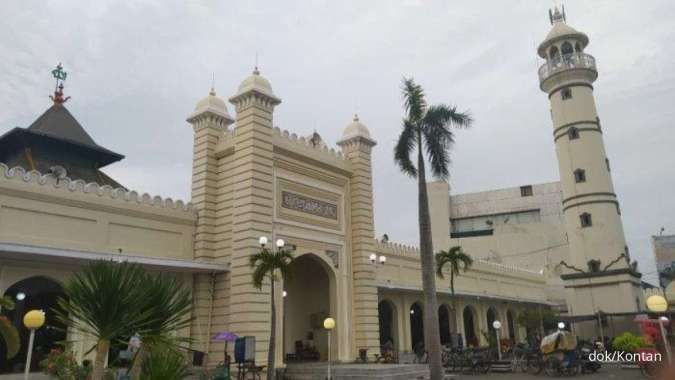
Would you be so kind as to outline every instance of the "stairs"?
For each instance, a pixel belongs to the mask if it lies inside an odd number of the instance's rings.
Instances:
[[[428,365],[410,364],[333,364],[331,368],[332,380],[375,380],[379,379],[396,380],[408,380],[429,379]],[[327,376],[327,363],[304,363],[302,364],[289,364],[283,372],[282,380],[325,380]]]

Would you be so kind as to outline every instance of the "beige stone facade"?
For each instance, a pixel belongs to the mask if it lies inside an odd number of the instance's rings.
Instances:
[[[265,362],[269,336],[270,312],[269,287],[259,291],[252,286],[248,257],[259,249],[258,237],[280,238],[294,248],[295,260],[289,282],[278,284],[276,304],[278,308],[277,365],[293,360],[299,343],[314,346],[320,360],[327,358],[327,339],[320,323],[329,315],[338,321],[331,347],[337,361],[352,361],[364,347],[371,357],[381,349],[381,307],[386,303],[397,318],[386,322],[387,334],[400,351],[410,351],[414,340],[410,309],[422,299],[418,249],[374,240],[372,190],[377,178],[372,171],[371,154],[377,143],[357,116],[348,124],[337,149],[329,148],[318,134],[305,138],[273,127],[274,107],[280,104],[268,81],[256,70],[230,99],[236,116],[231,117],[224,101],[212,90],[187,119],[195,132],[191,204],[90,183],[0,165],[0,290],[2,294],[21,280],[41,276],[59,283],[85,262],[94,259],[128,260],[181,276],[194,293],[194,323],[185,334],[193,338],[192,349],[208,352],[208,363],[213,366],[223,359],[223,344],[209,339],[218,331],[231,331],[241,336],[256,336],[256,361]],[[525,332],[516,322],[517,313],[527,308],[548,307],[546,278],[538,272],[479,260],[472,271],[456,280],[457,298],[450,302],[448,281],[438,281],[443,310],[446,335],[470,331],[476,344],[485,343],[482,331],[488,331],[487,313],[511,322],[503,336],[523,339]],[[470,312],[474,327],[465,327],[463,311]],[[386,257],[386,264],[372,263],[369,256]]]
[[[270,288],[256,289],[252,286],[249,256],[259,250],[258,238],[282,239],[292,248],[295,259],[288,282],[277,282],[277,366],[297,359],[298,347],[313,347],[320,361],[327,359],[328,343],[321,323],[328,315],[337,321],[331,348],[336,361],[352,361],[364,348],[372,358],[388,340],[400,351],[410,351],[420,341],[422,290],[418,248],[374,240],[372,192],[378,178],[372,169],[372,151],[377,148],[375,139],[357,116],[345,127],[342,139],[332,148],[317,134],[305,137],[274,127],[274,110],[282,102],[257,67],[229,99],[234,109],[231,117],[226,102],[212,89],[187,119],[194,133],[193,145],[192,204],[171,200],[0,164],[0,295],[25,278],[44,277],[58,283],[84,263],[93,259],[129,260],[179,276],[194,290],[194,322],[184,334],[193,338],[192,349],[207,352],[209,366],[223,361],[223,343],[212,340],[214,334],[223,330],[256,338],[256,361],[265,362],[270,330]],[[460,245],[477,259],[473,268],[456,279],[456,296],[451,298],[448,280],[437,278],[443,341],[452,344],[460,333],[464,344],[483,344],[492,320],[502,320],[502,337],[523,340],[527,332],[516,321],[523,310],[560,307],[565,298],[569,315],[591,314],[595,311],[633,311],[640,302],[639,281],[625,259],[615,263],[620,271],[607,276],[575,276],[568,267],[586,268],[588,259],[599,259],[605,266],[626,251],[618,206],[604,152],[602,133],[595,109],[591,86],[598,72],[583,52],[588,38],[559,22],[541,47],[541,55],[549,60],[540,73],[542,90],[549,93],[561,182],[531,186],[531,196],[523,197],[519,188],[450,196],[447,183],[429,183],[435,250]],[[553,65],[550,48],[562,49],[567,40],[579,45],[576,56],[583,68]],[[580,226],[580,214],[592,213],[592,226]],[[575,181],[575,168],[585,169],[585,181]],[[572,89],[572,99],[561,99],[564,89]],[[482,233],[489,220],[490,236],[469,236]],[[572,127],[578,134],[574,142],[569,138]]]

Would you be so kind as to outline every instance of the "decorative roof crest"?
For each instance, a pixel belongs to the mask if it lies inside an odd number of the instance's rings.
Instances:
[[[67,72],[63,71],[62,63],[59,63],[55,69],[51,71],[52,75],[56,80],[54,95],[50,95],[50,100],[51,98],[55,105],[61,105],[69,100],[70,96],[64,98],[63,93],[63,87],[64,89],[63,83],[66,79],[67,75]]]
[[[566,23],[566,15],[564,5],[562,7],[562,13],[560,10],[557,6],[554,7],[554,11],[549,10],[549,17],[551,25],[555,23],[560,22]]]

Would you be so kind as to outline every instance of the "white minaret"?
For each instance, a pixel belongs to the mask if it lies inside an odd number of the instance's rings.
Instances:
[[[558,161],[563,194],[563,209],[570,250],[570,261],[564,269],[563,279],[567,289],[569,312],[574,315],[588,315],[602,311],[607,313],[636,311],[641,305],[640,275],[631,265],[622,225],[620,207],[612,181],[610,164],[606,154],[603,139],[603,129],[596,110],[593,92],[593,84],[598,76],[595,58],[584,51],[589,41],[588,36],[567,25],[565,13],[557,8],[549,13],[552,29],[538,48],[538,55],[546,61],[539,69],[540,89],[549,96],[554,139]]]

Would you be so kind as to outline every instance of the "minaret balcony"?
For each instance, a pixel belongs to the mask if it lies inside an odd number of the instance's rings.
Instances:
[[[543,82],[555,75],[571,70],[583,69],[591,72],[591,82],[597,78],[597,71],[595,59],[594,57],[588,54],[577,52],[578,53],[569,54],[553,58],[545,63],[539,68],[538,72],[540,83],[543,89]]]

